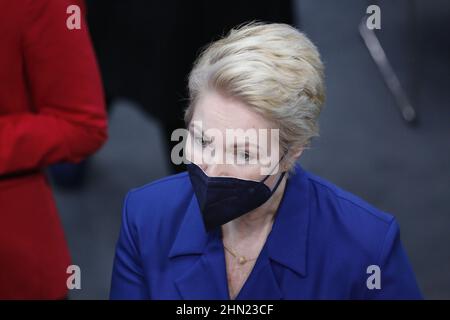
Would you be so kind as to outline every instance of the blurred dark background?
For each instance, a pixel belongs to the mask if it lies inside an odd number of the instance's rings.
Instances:
[[[71,188],[63,185],[56,174],[53,181],[57,201],[71,251],[73,262],[81,267],[82,289],[70,291],[70,299],[104,299],[108,297],[113,256],[119,229],[123,197],[129,189],[185,169],[174,167],[170,162],[170,131],[183,126],[182,110],[186,105],[186,77],[200,48],[223,34],[238,23],[254,19],[294,24],[317,45],[326,68],[327,101],[321,116],[321,135],[299,161],[308,170],[363,198],[377,207],[396,216],[401,226],[402,238],[425,298],[450,299],[450,156],[450,45],[448,39],[450,32],[450,2],[446,0],[338,1],[326,0],[263,1],[189,1],[93,0],[87,1],[88,19],[104,82],[110,118],[110,139],[103,149],[81,166],[86,173],[81,184]],[[402,119],[396,101],[386,85],[358,30],[358,26],[370,3],[381,7],[381,28],[376,34],[405,91],[417,113],[417,121],[412,125]]]

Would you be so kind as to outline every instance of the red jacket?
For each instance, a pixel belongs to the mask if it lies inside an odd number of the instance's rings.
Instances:
[[[65,10],[75,1],[55,0],[0,0],[0,11],[2,15],[0,22],[0,85],[0,298],[63,298],[67,293],[66,281],[68,276],[66,269],[71,264],[63,231],[49,184],[42,170],[46,166],[59,162],[78,162],[98,149],[107,138],[107,123],[100,77],[83,16],[81,29],[68,30],[66,23],[69,14]]]

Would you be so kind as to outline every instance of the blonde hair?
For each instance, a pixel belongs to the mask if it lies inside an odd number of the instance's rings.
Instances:
[[[319,135],[318,118],[325,99],[325,92],[323,74],[324,67],[317,49],[313,43],[302,33],[290,25],[278,23],[251,22],[234,28],[224,37],[206,46],[197,59],[189,76],[188,86],[190,103],[185,112],[184,120],[187,126],[191,121],[196,103],[201,95],[208,90],[214,90],[238,99],[252,107],[280,129],[280,152],[285,152],[292,147],[304,149],[309,146],[311,138]],[[287,165],[292,169],[294,159]]]

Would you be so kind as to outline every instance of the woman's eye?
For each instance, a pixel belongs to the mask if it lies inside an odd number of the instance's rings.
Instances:
[[[251,157],[250,156],[249,152],[245,151],[240,151],[239,153],[238,151],[238,156],[242,159],[243,159],[247,162],[249,161]]]
[[[195,138],[196,142],[204,148],[210,144],[210,141],[206,140],[203,136],[201,137],[199,137]]]

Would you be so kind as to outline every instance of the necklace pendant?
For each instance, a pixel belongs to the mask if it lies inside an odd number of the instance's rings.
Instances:
[[[238,258],[238,263],[241,265],[245,264],[247,261],[248,260],[244,257],[242,256]]]

